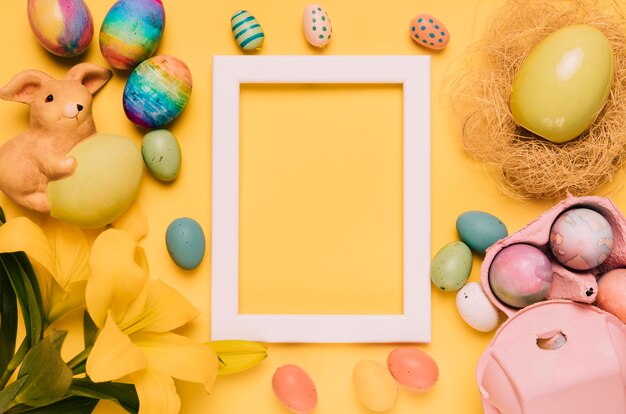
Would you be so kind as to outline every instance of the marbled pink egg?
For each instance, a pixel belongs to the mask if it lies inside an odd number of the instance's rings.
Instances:
[[[612,252],[614,241],[613,231],[610,224],[599,212],[586,208],[575,208],[564,212],[556,219],[551,228],[550,235],[550,248],[556,260],[565,266],[577,270],[588,270],[596,267],[604,262]]]
[[[450,33],[444,24],[440,20],[429,14],[423,13],[417,15],[411,20],[409,28],[409,35],[418,45],[435,50],[440,50],[446,47],[450,39]]]
[[[601,276],[598,282],[598,292],[596,302],[597,306],[606,311],[613,314],[626,324],[626,269],[621,268],[612,270]]]
[[[313,46],[323,48],[330,42],[332,31],[331,23],[327,13],[324,8],[317,4],[311,4],[305,8],[303,15],[303,30],[306,40]]]
[[[547,256],[536,247],[526,244],[514,244],[503,249],[496,255],[489,269],[489,281],[491,289],[499,300],[513,307],[522,308],[531,304],[545,299],[546,295],[552,284],[553,278],[551,265]]]

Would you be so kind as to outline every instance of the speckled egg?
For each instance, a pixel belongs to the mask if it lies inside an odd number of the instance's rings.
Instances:
[[[204,233],[199,223],[190,218],[185,217],[174,220],[169,226],[166,231],[166,246],[169,254],[173,261],[180,267],[186,270],[191,270],[196,268],[202,262],[205,251],[205,238]]]
[[[626,324],[626,269],[619,268],[610,271],[601,276],[598,282],[598,293],[596,301],[597,306],[606,311],[613,314]]]
[[[468,246],[458,240],[447,244],[440,249],[431,262],[430,275],[432,283],[441,290],[446,291],[457,291],[465,284],[472,270],[472,255]]]
[[[159,129],[149,132],[143,137],[141,150],[144,162],[150,172],[158,179],[164,181],[170,181],[177,177],[180,170],[182,157],[180,147],[174,135],[168,130]]]
[[[596,267],[604,262],[612,252],[614,241],[613,231],[610,224],[599,212],[586,208],[576,208],[563,212],[553,223],[550,232],[550,248],[556,260],[565,266],[577,270],[587,270]]]
[[[252,14],[246,10],[241,10],[233,14],[231,18],[231,30],[236,42],[241,49],[245,51],[249,51],[260,50],[264,42],[265,36],[262,26]]]
[[[27,7],[29,22],[32,30],[39,43],[48,51],[58,56],[67,57],[77,56],[86,50],[92,40],[94,28],[91,13],[83,0],[28,0]]]
[[[332,26],[326,10],[317,4],[311,4],[304,9],[303,16],[303,32],[306,39],[312,46],[322,48],[326,46],[330,41],[332,33]]]
[[[483,332],[489,332],[493,330],[498,326],[499,320],[498,312],[483,290],[481,284],[477,282],[469,282],[462,289],[458,291],[456,298],[456,303],[457,309],[461,317],[468,325],[477,330]]]
[[[515,244],[503,248],[494,258],[489,269],[489,283],[492,291],[499,300],[512,307],[522,308],[536,302],[544,300],[552,284],[553,276],[551,265],[547,256],[536,247],[526,244]]]
[[[186,64],[175,57],[164,55],[150,58],[137,66],[128,79],[123,94],[123,105],[126,116],[136,125],[146,128],[158,128],[170,122],[181,113],[189,101],[192,89],[192,79],[190,71]]]
[[[109,64],[115,68],[124,70],[133,68],[146,59],[153,55],[159,44],[163,34],[165,23],[165,11],[161,0],[119,0],[111,8],[106,15],[101,27],[99,41],[102,54]]]
[[[502,221],[496,217],[488,213],[480,211],[468,211],[461,214],[456,221],[456,229],[462,241],[467,244],[470,249],[479,253],[484,254],[487,248],[508,235],[508,230]]]
[[[392,375],[398,383],[414,391],[422,392],[431,389],[438,382],[439,372],[437,364],[432,357],[419,349],[410,347],[400,347],[395,349],[388,355],[387,362],[389,370]]]
[[[353,371],[353,381],[357,397],[362,404],[371,411],[378,412],[384,412],[390,410],[394,406],[398,396],[398,385],[387,368],[371,360],[363,360],[356,365]]]
[[[307,414],[312,412],[316,408],[318,396],[316,388],[312,379],[301,367],[291,364],[279,367],[275,372],[272,379],[272,386],[274,393],[280,402],[290,411],[297,414]]]
[[[418,45],[435,50],[440,50],[446,47],[450,39],[450,33],[444,24],[439,20],[430,14],[422,13],[414,17],[411,21],[409,27],[409,35]]]

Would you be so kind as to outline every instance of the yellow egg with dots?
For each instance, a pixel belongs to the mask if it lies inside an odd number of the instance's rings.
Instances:
[[[143,160],[138,146],[128,138],[116,135],[98,133],[77,144],[67,155],[76,158],[77,164],[75,172],[69,177],[49,183],[47,195],[50,201],[52,217],[86,228],[96,228],[104,226],[121,217],[134,201],[138,192],[143,172]]]

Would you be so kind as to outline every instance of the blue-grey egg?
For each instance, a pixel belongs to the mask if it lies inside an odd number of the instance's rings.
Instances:
[[[175,137],[170,131],[164,129],[160,129],[149,132],[145,135],[142,141],[141,151],[144,162],[150,172],[158,179],[164,181],[171,181],[178,175],[181,165],[181,159],[182,159],[180,147]]]
[[[456,241],[447,244],[440,249],[431,262],[430,275],[432,283],[441,290],[446,291],[456,291],[463,287],[469,278],[472,268],[472,255],[471,251],[467,245],[460,241]]]
[[[467,211],[460,215],[456,222],[456,228],[461,239],[465,243],[475,252],[484,254],[489,247],[501,239],[507,237],[508,231],[504,223],[496,217],[488,213],[480,211]]]
[[[169,225],[166,231],[166,246],[169,254],[173,261],[180,267],[187,270],[191,270],[197,267],[202,261],[204,256],[206,243],[204,233],[200,225],[194,220],[190,218],[184,217],[175,220]]]

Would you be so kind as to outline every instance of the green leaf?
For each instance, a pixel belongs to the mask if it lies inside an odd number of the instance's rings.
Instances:
[[[70,387],[72,380],[72,372],[61,358],[60,351],[67,332],[54,330],[29,350],[23,362],[18,375],[18,379],[26,375],[30,376],[24,386],[15,398],[16,402],[35,407],[46,406],[62,399]]]
[[[0,266],[0,373],[5,371],[9,362],[13,356],[15,349],[17,329],[17,325],[18,313],[16,295],[6,274]]]
[[[61,413],[76,414],[88,414],[92,413],[98,403],[98,400],[80,397],[70,397],[49,405],[41,407],[32,407],[25,405],[18,405],[8,410],[5,414],[57,414]]]
[[[27,290],[29,305],[31,308],[32,335],[35,340],[31,340],[31,344],[33,345],[43,337],[44,325],[44,319],[45,317],[42,298],[39,286],[39,282],[32,266],[27,256],[24,252],[17,252],[12,254],[17,262],[20,274],[28,279],[29,283],[24,283]]]
[[[28,378],[28,376],[24,376],[10,384],[1,391],[0,392],[0,413],[4,413],[11,404],[16,395],[21,389]]]
[[[7,221],[6,220],[4,212],[1,206],[0,208],[0,223],[3,224]]]
[[[95,343],[98,333],[98,328],[90,316],[87,310],[85,310],[83,316],[84,340],[85,349],[86,348],[94,347],[93,346]]]
[[[104,399],[113,401],[132,414],[138,414],[139,402],[136,391],[135,386],[131,384],[113,383],[109,382],[103,383],[94,383],[88,378],[75,378],[68,392],[68,395],[92,398],[99,400]]]

